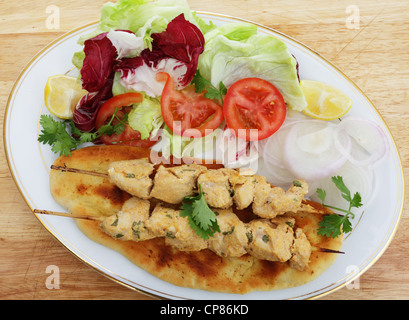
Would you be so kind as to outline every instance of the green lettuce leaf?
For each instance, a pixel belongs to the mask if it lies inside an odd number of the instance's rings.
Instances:
[[[146,26],[148,22],[152,25],[153,32],[161,32],[165,30],[167,23],[182,13],[184,13],[186,19],[190,21],[194,19],[186,0],[158,0],[154,1],[144,0],[119,0],[115,3],[109,2],[102,7],[101,16],[101,20],[99,26],[102,32],[115,28],[129,30],[135,33],[141,28]],[[162,19],[157,19],[154,17],[161,17]]]
[[[147,139],[151,136],[155,136],[160,128],[164,122],[161,113],[161,108],[160,101],[157,99],[145,96],[142,102],[138,104],[134,105],[133,109],[129,113],[128,118],[128,122],[131,127],[135,130],[139,131],[143,140]]]
[[[222,81],[225,85],[228,88],[238,80],[249,77],[256,77],[261,78],[270,82],[278,88],[289,108],[300,111],[308,106],[299,83],[296,67],[296,61],[284,42],[272,36],[264,34],[259,34],[255,25],[244,23],[230,23],[209,31],[204,35],[206,43],[204,53],[200,56],[198,67],[202,76],[209,80],[215,87]]]

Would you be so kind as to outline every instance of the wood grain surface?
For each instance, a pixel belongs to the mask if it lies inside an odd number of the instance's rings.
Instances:
[[[192,9],[231,15],[257,22],[273,28],[302,42],[336,65],[361,88],[377,107],[392,132],[400,152],[405,175],[408,175],[409,157],[409,2],[405,0],[356,0],[352,1],[302,0],[188,0]],[[10,174],[2,144],[0,167],[0,299],[14,300],[19,299],[152,299],[144,294],[129,289],[108,279],[80,261],[61,245],[40,223],[30,211],[19,192]],[[11,89],[20,72],[35,54],[55,38],[72,29],[98,19],[101,5],[106,1],[96,0],[58,0],[20,1],[0,0],[0,102],[1,124],[3,124],[6,102]],[[395,237],[384,254],[359,280],[359,289],[349,289],[345,287],[320,299],[409,299],[409,256],[407,252],[409,237],[408,197],[406,197],[404,212]],[[58,266],[60,273],[60,287],[56,289],[47,289],[47,266]],[[51,5],[58,7],[60,16],[58,29],[50,29],[47,23]],[[351,9],[359,8],[359,26],[350,22]]]

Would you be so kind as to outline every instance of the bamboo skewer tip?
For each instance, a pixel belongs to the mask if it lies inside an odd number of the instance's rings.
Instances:
[[[66,167],[65,165],[63,166],[50,165],[52,166],[50,168],[53,170],[58,170],[63,172],[67,172],[84,174],[101,177],[108,178],[108,174],[94,171],[87,170],[74,168]]]
[[[58,216],[71,218],[78,219],[95,220],[99,220],[99,218],[97,217],[88,216],[84,215],[77,215],[69,213],[52,211],[50,210],[35,209],[32,211],[36,214],[40,214]]]

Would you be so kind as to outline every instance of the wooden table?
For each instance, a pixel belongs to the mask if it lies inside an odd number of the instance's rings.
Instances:
[[[369,0],[343,1],[315,0],[311,1],[291,0],[188,0],[192,9],[232,15],[257,22],[273,28],[299,40],[333,62],[363,90],[377,107],[391,130],[400,151],[405,173],[408,174],[409,158],[409,107],[409,54],[409,2],[400,0],[378,1]],[[84,264],[71,254],[44,228],[30,211],[19,192],[10,174],[2,145],[0,164],[0,299],[151,299],[145,295],[131,290],[106,278]],[[4,115],[5,105],[12,86],[22,69],[38,51],[61,34],[99,18],[100,8],[105,1],[99,0],[78,0],[74,2],[66,0],[46,1],[4,1],[0,3],[0,114]],[[359,280],[359,289],[343,288],[321,299],[409,299],[409,257],[407,251],[409,220],[408,199],[396,236],[385,253]],[[46,280],[50,274],[46,272],[49,265],[58,265],[60,273],[60,289],[47,289]],[[47,20],[57,7],[59,11],[59,29],[47,29]],[[355,9],[359,9],[359,20],[352,20]]]

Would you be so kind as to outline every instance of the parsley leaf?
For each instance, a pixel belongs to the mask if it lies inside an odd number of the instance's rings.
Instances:
[[[180,215],[183,217],[187,217],[189,222],[190,227],[195,230],[197,235],[198,235],[205,240],[214,235],[215,232],[220,232],[220,229],[218,225],[216,215],[208,206],[206,202],[200,184],[199,186],[199,194],[194,197],[185,197],[182,202],[182,205]]]
[[[325,201],[326,195],[326,191],[319,188],[317,188],[316,192],[318,197],[319,197],[323,204]]]
[[[361,196],[357,191],[351,198],[351,192],[346,186],[341,176],[333,176],[332,181],[340,192],[342,197],[350,204],[348,210],[324,204],[326,196],[326,192],[319,188],[316,190],[317,194],[321,201],[323,206],[340,211],[346,213],[345,215],[332,214],[324,216],[322,221],[319,224],[318,235],[322,235],[328,237],[336,238],[342,233],[347,233],[352,231],[352,225],[348,217],[354,218],[356,216],[351,211],[352,208],[358,208],[362,206],[361,200]]]
[[[205,91],[204,97],[208,98],[209,99],[216,100],[222,103],[223,103],[223,96],[227,93],[227,89],[221,80],[217,89],[211,82],[206,79],[200,74],[199,70],[198,69],[192,80],[192,82],[195,86],[195,91],[198,93]]]
[[[66,129],[67,129],[65,121],[58,121],[54,120],[52,116],[48,115],[42,115],[40,118],[40,125],[42,126],[42,130],[38,138],[38,141],[44,144],[49,144],[53,148],[51,148],[54,153],[58,153],[61,157],[61,155],[69,156],[71,151],[72,150],[77,148],[80,143],[74,138],[71,135]]]
[[[358,208],[362,206],[361,200],[362,202],[361,195],[357,192],[356,192],[353,197],[350,203],[352,208],[353,207],[354,207]]]
[[[343,233],[347,233],[353,230],[352,229],[351,223],[348,218],[347,215],[343,216],[340,216],[336,214],[329,214],[331,215],[324,216],[323,220],[319,223],[320,228],[318,230],[318,234],[321,235],[328,237],[336,238],[337,237],[341,234],[341,230]]]
[[[49,144],[53,152],[58,154],[67,156],[71,155],[71,151],[75,149],[80,145],[87,142],[93,142],[101,136],[104,135],[120,134],[128,123],[127,113],[120,119],[117,115],[118,109],[115,110],[109,122],[101,127],[95,132],[84,132],[78,129],[72,120],[57,121],[50,115],[41,115],[40,120],[40,124],[42,128],[40,135],[39,133],[38,141],[44,144]],[[112,124],[114,119],[118,121],[114,124]]]

